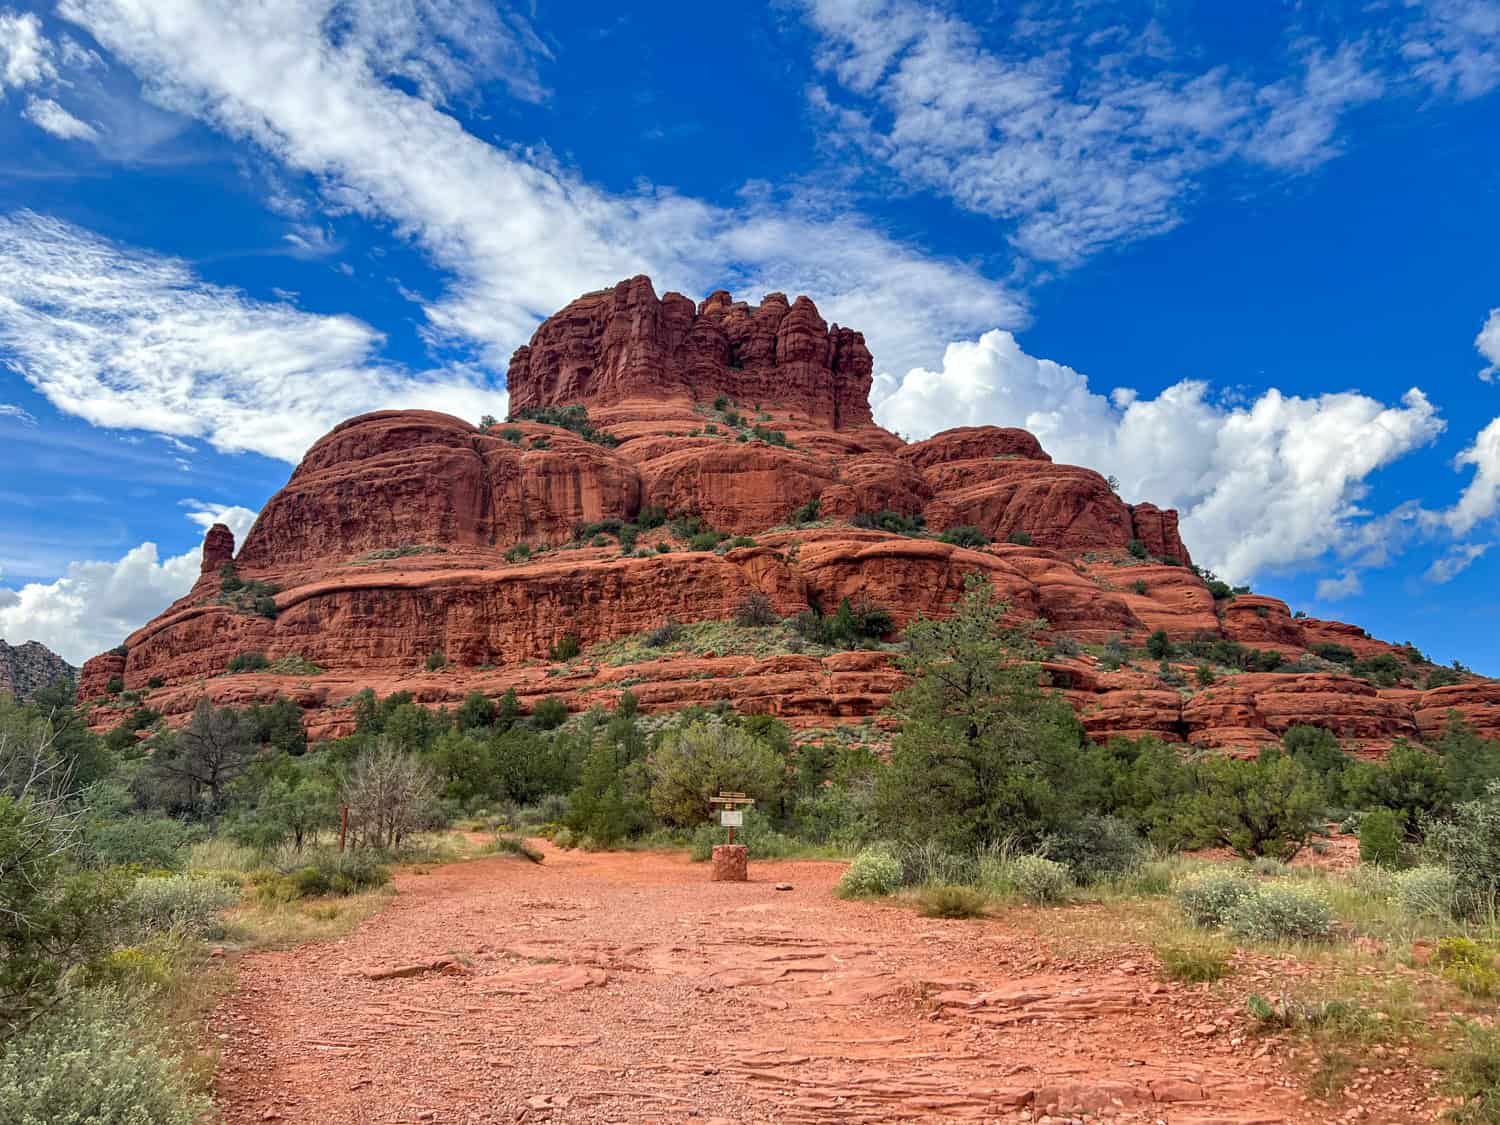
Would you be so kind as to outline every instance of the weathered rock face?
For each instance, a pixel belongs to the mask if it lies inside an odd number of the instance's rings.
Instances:
[[[576,522],[636,514],[641,486],[636,468],[612,452],[555,428],[523,424],[504,428],[515,440],[488,434],[451,416],[421,412],[378,412],[346,421],[312,448],[287,485],[263,509],[237,558],[240,565],[259,571],[320,560],[343,562],[366,553],[424,546],[461,547],[509,546],[521,542],[553,544],[567,540]],[[205,544],[205,568],[211,544]]]
[[[763,594],[780,617],[864,601],[888,609],[898,628],[917,615],[945,614],[975,571],[988,576],[1016,624],[1040,618],[1053,653],[1044,668],[1096,739],[1145,735],[1237,752],[1255,748],[1300,722],[1328,727],[1353,746],[1374,751],[1398,738],[1434,737],[1452,711],[1500,736],[1500,684],[1477,679],[1424,692],[1425,669],[1410,664],[1402,687],[1379,691],[1308,650],[1336,642],[1362,658],[1397,649],[1342,623],[1293,617],[1282,601],[1250,595],[1218,601],[1194,569],[1174,511],[1123,502],[1098,472],[1053,462],[1031,433],[998,427],[962,427],[910,445],[872,423],[866,399],[872,362],[857,331],[826,325],[809,299],[770,294],[756,307],[715,292],[700,305],[637,278],[581,298],[545,322],[511,365],[512,407],[584,405],[603,442],[535,421],[480,428],[448,415],[417,411],[375,413],[346,421],[318,442],[262,513],[237,556],[227,528],[211,528],[194,590],[126,640],[128,655],[102,654],[84,666],[81,695],[100,700],[115,677],[171,718],[185,716],[202,696],[238,704],[285,694],[302,704],[314,737],[348,730],[348,699],[362,688],[411,691],[424,704],[457,703],[468,691],[562,697],[574,709],[613,701],[627,685],[648,710],[722,701],[810,726],[878,715],[902,682],[893,650],[811,653],[785,630],[732,640],[727,651],[650,648],[641,637],[668,622],[725,621],[750,594]],[[1282,654],[1291,674],[1240,674],[1226,665],[1206,687],[1195,660],[1145,658],[1146,638],[1159,630],[1174,644],[1232,643]],[[622,540],[612,529],[648,511],[754,540],[701,550],[653,517]],[[248,651],[305,671],[224,674],[231,659]],[[240,581],[264,583],[252,598],[224,589],[223,565],[233,559]],[[569,635],[584,647],[582,660],[555,662],[549,654]],[[1102,659],[1103,645],[1135,651],[1125,668]],[[967,547],[940,541],[936,533],[968,525],[981,533],[958,537]],[[868,525],[915,528],[925,519],[925,534],[900,534]],[[435,651],[447,658],[441,671],[424,667]]]
[[[22,701],[29,700],[36,691],[62,679],[72,682],[78,678],[78,670],[39,642],[31,641],[15,646],[0,640],[0,696],[11,696]]]
[[[807,296],[789,303],[783,293],[768,294],[758,307],[734,301],[726,291],[715,292],[695,309],[689,299],[675,292],[658,299],[649,278],[636,277],[608,289],[582,296],[539,326],[530,343],[512,356],[507,379],[512,410],[579,403],[592,407],[638,398],[678,398],[708,402],[723,394],[747,405],[775,402],[787,411],[834,430],[871,423],[868,399],[873,361],[860,333],[827,324]]]

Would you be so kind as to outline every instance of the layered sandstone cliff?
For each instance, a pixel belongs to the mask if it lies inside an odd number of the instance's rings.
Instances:
[[[859,333],[824,322],[811,300],[771,294],[755,307],[716,292],[698,306],[639,277],[579,299],[543,323],[509,368],[513,421],[488,427],[429,411],[380,412],[345,421],[312,447],[282,490],[267,503],[236,556],[229,531],[216,526],[205,541],[203,573],[192,592],[83,671],[83,694],[101,701],[114,675],[169,715],[184,715],[201,696],[240,703],[286,693],[303,705],[315,735],[347,728],[347,699],[362,688],[412,691],[423,703],[454,703],[470,691],[561,697],[574,709],[612,700],[628,687],[649,710],[722,700],[811,726],[876,716],[901,681],[890,646],[843,653],[806,645],[787,629],[690,628],[678,643],[645,643],[665,623],[726,622],[750,594],[763,594],[779,616],[861,600],[886,607],[898,623],[948,610],[970,572],[986,573],[1018,618],[1044,619],[1050,681],[1070,697],[1093,736],[1150,733],[1207,747],[1252,748],[1300,722],[1322,724],[1360,748],[1434,734],[1454,708],[1490,733],[1500,733],[1500,692],[1481,678],[1424,691],[1429,667],[1345,624],[1294,617],[1279,600],[1249,596],[1218,600],[1193,568],[1173,511],[1123,501],[1096,471],[1054,463],[1029,432],[968,426],[908,445],[870,420],[870,356]],[[1132,660],[1122,668],[1095,646],[1138,648],[1158,629],[1175,642],[1227,641],[1284,656],[1293,673],[1220,673],[1211,686],[1195,679],[1196,664]],[[1401,685],[1381,691],[1309,650],[1333,643],[1360,658],[1399,652]],[[572,405],[584,406],[592,432],[546,424]],[[227,675],[230,662],[245,652],[265,656],[270,669]],[[554,659],[566,637],[579,642],[581,657]],[[685,523],[737,539],[691,538]],[[938,536],[960,528],[965,547]]]

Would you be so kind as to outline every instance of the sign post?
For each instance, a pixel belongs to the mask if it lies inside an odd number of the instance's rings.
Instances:
[[[719,810],[720,825],[728,830],[727,844],[713,847],[713,880],[718,881],[746,881],[748,877],[748,848],[744,845],[736,845],[734,841],[735,828],[744,826],[744,809],[754,805],[755,801],[742,792],[732,791],[721,791],[719,795],[710,799],[711,804]]]

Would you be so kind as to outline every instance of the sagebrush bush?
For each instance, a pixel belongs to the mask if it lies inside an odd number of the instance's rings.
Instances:
[[[190,875],[171,875],[164,877],[149,877],[138,879],[126,898],[126,911],[132,926],[148,933],[175,933],[198,938],[211,939],[222,937],[224,932],[222,912],[239,902],[240,892],[218,880]]]
[[[0,1120],[9,1125],[194,1125],[212,1112],[208,1099],[192,1091],[183,1068],[168,1050],[145,1009],[121,997],[101,992],[84,992],[46,1014],[8,1042],[0,1063]]]
[[[1177,891],[1177,899],[1184,913],[1193,924],[1208,928],[1223,926],[1233,908],[1243,900],[1255,894],[1257,885],[1241,873],[1217,872],[1196,877],[1182,884]]]
[[[871,897],[889,895],[901,887],[903,871],[901,863],[887,848],[867,848],[859,853],[847,869],[837,885],[836,892],[840,897]]]
[[[1331,908],[1325,900],[1301,889],[1273,884],[1240,899],[1230,908],[1225,919],[1226,928],[1236,938],[1249,941],[1270,941],[1323,938],[1331,931],[1333,923]]]
[[[1417,917],[1451,918],[1454,913],[1457,882],[1453,872],[1444,867],[1423,865],[1402,873],[1396,880],[1396,899],[1404,913]]]
[[[1479,917],[1493,912],[1500,901],[1500,780],[1489,782],[1486,797],[1458,804],[1450,820],[1427,825],[1427,843],[1429,850],[1454,874],[1454,908],[1466,916]]]
[[[1039,904],[1047,904],[1065,901],[1073,887],[1073,879],[1067,866],[1039,855],[1021,855],[1008,862],[1008,876],[1016,891],[1028,902]]]
[[[935,884],[922,887],[918,892],[917,903],[919,912],[924,916],[942,918],[971,918],[983,916],[987,902],[984,893],[972,887],[954,884]]]

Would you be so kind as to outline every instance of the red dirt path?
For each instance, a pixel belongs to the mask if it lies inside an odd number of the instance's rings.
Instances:
[[[212,1027],[225,1043],[218,1081],[221,1104],[230,1123],[559,1122],[709,1121],[864,1122],[907,1120],[1062,1121],[1083,1117],[1175,1125],[1330,1120],[1329,1111],[1306,1102],[1276,1048],[1250,1038],[1204,990],[1156,982],[1150,952],[1123,946],[1097,957],[1057,959],[1037,937],[992,921],[936,921],[894,905],[839,901],[830,893],[843,865],[817,862],[753,863],[750,884],[709,884],[706,867],[672,854],[549,852],[544,866],[499,856],[398,876],[398,896],[378,915],[338,942],[244,957],[237,992],[213,1015]],[[1372,1093],[1363,1103],[1367,1121],[1418,1121],[1401,1102]]]

